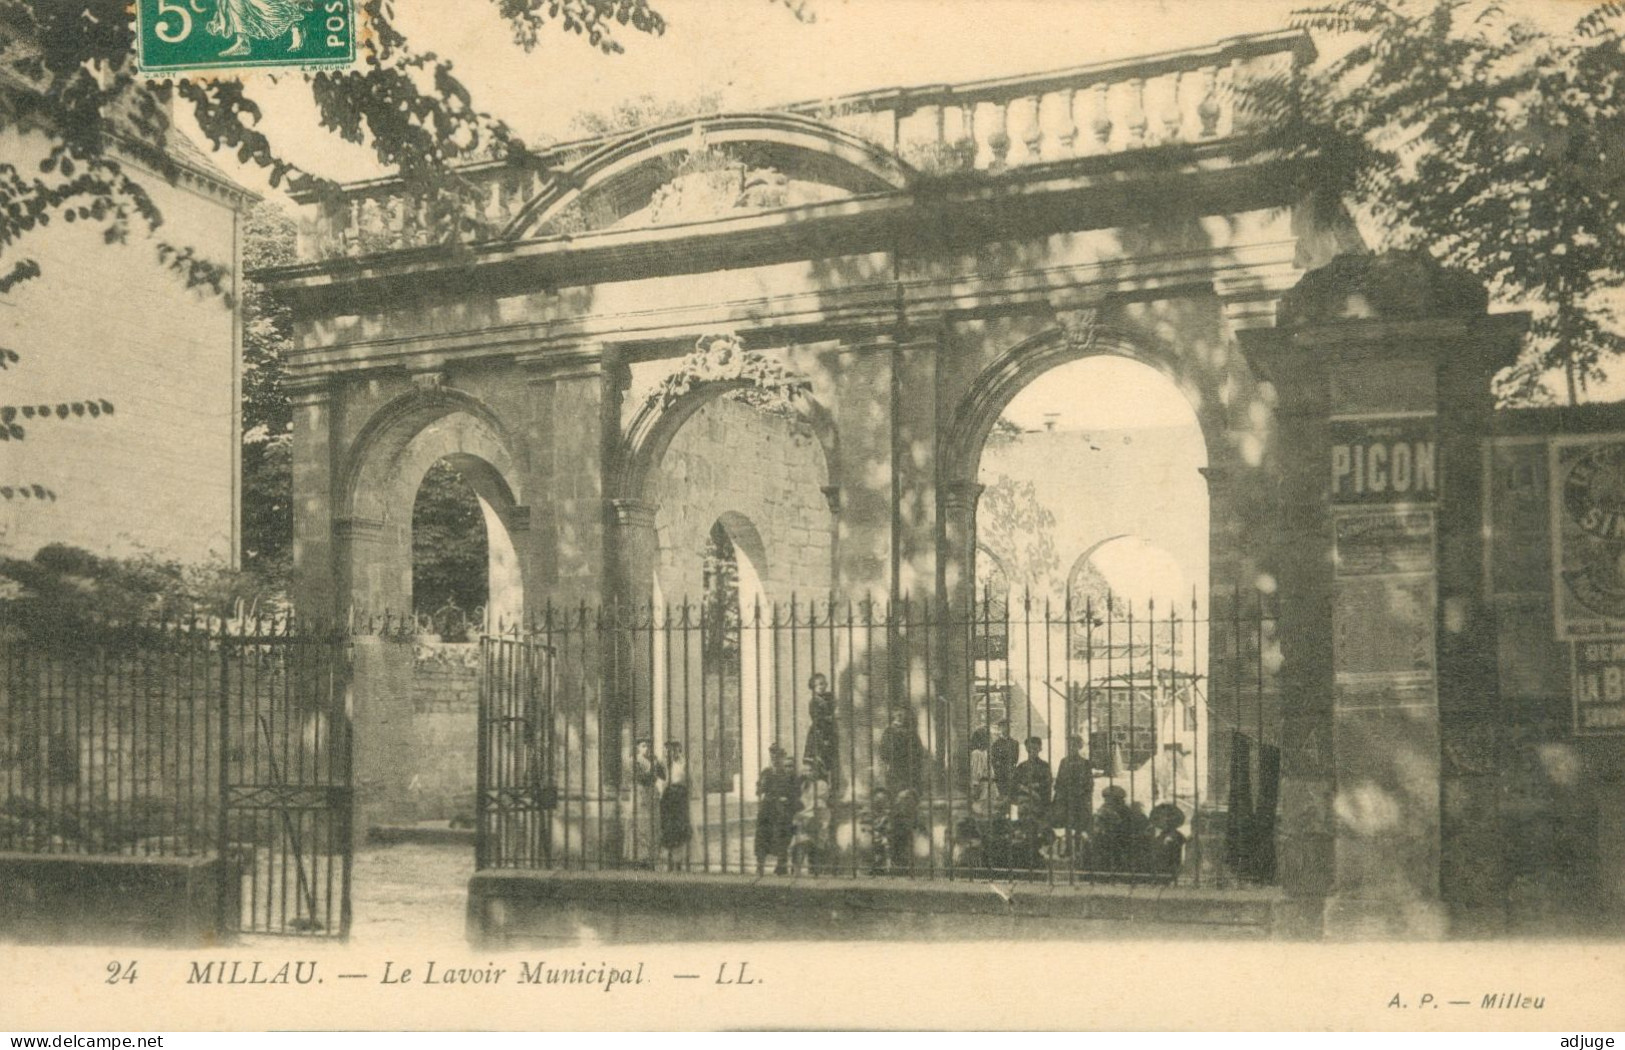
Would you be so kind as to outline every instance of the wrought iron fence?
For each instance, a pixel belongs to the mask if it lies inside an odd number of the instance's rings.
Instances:
[[[201,616],[156,618],[137,623],[48,619],[25,607],[0,606],[0,850],[32,853],[221,858],[227,924],[246,931],[339,934],[347,927],[350,839],[349,735],[344,707],[345,639],[336,632],[285,617],[229,620]]]
[[[631,868],[747,874],[1228,882],[1272,879],[1278,752],[1275,617],[1262,595],[1235,596],[1216,615],[1194,603],[1135,603],[1104,595],[1066,600],[985,598],[956,611],[932,603],[829,600],[728,608],[713,602],[641,609],[548,608],[531,623],[484,637],[478,773],[478,863],[483,868]]]

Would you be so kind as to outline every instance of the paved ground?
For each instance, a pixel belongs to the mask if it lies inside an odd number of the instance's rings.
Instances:
[[[474,855],[471,845],[406,843],[391,845],[370,845],[357,852],[354,862],[352,884],[353,916],[350,943],[355,949],[393,943],[431,941],[438,944],[459,945],[465,944],[464,917],[468,881],[474,870]]]

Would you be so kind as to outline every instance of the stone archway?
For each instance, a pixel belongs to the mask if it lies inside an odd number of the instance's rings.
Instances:
[[[727,397],[747,382],[703,382],[672,400],[647,400],[634,415],[618,461],[627,465],[614,473],[618,542],[611,555],[620,594],[640,617],[652,597],[659,596],[650,618],[659,623],[681,623],[686,613],[706,607],[707,581],[702,553],[715,529],[723,529],[739,560],[738,622],[767,624],[793,597],[826,596],[832,575],[836,525],[829,499],[835,431],[821,405],[803,395],[771,411]],[[750,717],[736,709],[727,714],[732,733],[752,739],[728,752],[738,788],[711,777],[708,788],[750,797],[765,749],[774,742],[789,747],[796,690],[789,658],[775,660],[765,628],[745,629],[754,641],[736,654],[739,700]],[[620,689],[639,736],[652,725],[684,726],[683,704],[707,702],[715,715],[716,682],[702,688],[700,673],[705,664],[697,648],[685,665],[682,648],[700,644],[698,633],[651,631],[655,652],[621,660],[631,680]],[[743,463],[774,462],[773,470],[740,469]],[[690,753],[697,778],[706,759]],[[706,737],[696,724],[687,728],[694,739]]]
[[[975,579],[976,513],[983,490],[979,477],[984,447],[997,420],[1019,393],[1055,367],[1092,357],[1115,356],[1139,362],[1163,374],[1189,403],[1210,457],[1228,447],[1220,438],[1228,425],[1217,407],[1221,399],[1199,396],[1187,379],[1179,355],[1170,348],[1134,337],[1112,326],[1099,323],[1092,311],[1084,317],[1046,330],[1008,349],[982,371],[956,406],[944,438],[939,470],[943,532],[939,574],[940,597],[956,607],[970,600]]]
[[[522,616],[525,544],[516,537],[528,528],[528,511],[521,503],[516,464],[505,429],[492,410],[468,395],[442,390],[430,395],[413,393],[396,400],[376,413],[357,439],[343,471],[338,519],[341,543],[339,554],[340,603],[354,615],[411,615],[411,532],[413,500],[425,474],[434,463],[446,460],[464,476],[480,501],[490,539],[491,596],[506,616]]]
[[[1187,465],[1193,470],[1181,492],[1200,491],[1200,512],[1173,531],[1200,538],[1202,549],[1191,557],[1187,572],[1206,608],[1215,582],[1210,571],[1208,553],[1217,529],[1227,528],[1226,509],[1207,480],[1216,474],[1208,465],[1214,455],[1225,461],[1233,454],[1233,442],[1227,439],[1234,427],[1224,395],[1202,386],[1213,379],[1170,347],[1100,322],[1095,311],[1081,311],[1005,350],[984,367],[959,400],[944,432],[939,463],[941,531],[939,592],[950,609],[974,611],[981,569],[977,561],[991,548],[977,515],[988,507],[991,491],[1012,491],[1001,471],[996,478],[984,474],[984,454],[995,425],[1018,395],[1058,367],[1092,359],[1113,358],[1134,362],[1163,378],[1172,392],[1167,399],[1187,409],[1192,430],[1187,440],[1199,444],[1200,451],[1178,456],[1164,467],[1182,478]],[[1075,552],[1082,541],[1090,548],[1080,559],[1061,563],[1038,582],[1039,610],[1053,596],[1070,597],[1072,571],[1059,576],[1061,568],[1074,569],[1119,532],[1139,532],[1138,524],[1110,514],[1056,540]],[[1065,742],[1074,686],[1070,681],[1063,693],[1045,689],[1027,697],[1023,715],[1027,726],[1043,725],[1048,749]],[[949,696],[971,691],[973,682],[956,679],[979,651],[973,634],[971,651],[953,656],[947,671]],[[1143,620],[1147,598],[1156,598],[1158,610],[1169,610],[1174,594],[1133,595]],[[1026,681],[1030,668],[1013,669],[1031,654],[1003,657],[1009,673]],[[949,735],[969,731],[959,711],[955,710]],[[1045,463],[1071,460],[1057,447]],[[1064,487],[1051,477],[1037,483],[1057,491]],[[1067,619],[1081,615],[1061,601]],[[1068,635],[1060,644],[1070,651],[1074,640]],[[1063,439],[1064,434],[1039,434],[1046,438]],[[1188,605],[1180,615],[1195,614]]]
[[[419,639],[413,602],[413,509],[422,481],[436,463],[450,464],[474,491],[486,529],[488,589],[484,625],[517,623],[524,615],[528,515],[520,502],[515,459],[503,424],[487,406],[463,393],[436,388],[408,394],[382,407],[363,428],[342,471],[338,560],[340,596],[358,629],[355,636],[356,688],[352,705],[354,771],[358,828],[433,820],[453,820],[473,814],[477,741],[477,641],[444,642],[433,633]]]

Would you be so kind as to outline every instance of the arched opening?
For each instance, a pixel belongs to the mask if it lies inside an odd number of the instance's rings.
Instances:
[[[683,756],[692,831],[669,860],[678,867],[710,862],[749,867],[759,782],[777,744],[794,763],[808,720],[802,688],[814,658],[806,628],[788,630],[790,603],[827,594],[832,571],[835,525],[825,490],[830,478],[826,446],[801,408],[721,383],[634,419],[636,469],[622,477],[638,480],[637,495],[653,508],[652,630],[634,640],[634,701],[640,704],[646,680],[652,735],[676,746]],[[740,469],[754,463],[774,464],[770,470]]]
[[[711,526],[705,550],[702,610],[702,699],[706,709],[700,723],[704,734],[703,771],[705,791],[755,798],[755,771],[760,770],[770,747],[779,742],[780,728],[772,704],[772,652],[759,645],[759,619],[767,614],[768,599],[762,583],[763,553],[753,526],[739,514],[726,514]]]
[[[1173,802],[1189,819],[1196,810],[1195,767],[1208,746],[1200,696],[1207,677],[1205,625],[1209,566],[1209,521],[1206,440],[1194,410],[1172,380],[1157,368],[1124,356],[1097,354],[1053,365],[1030,380],[1008,399],[984,440],[978,460],[975,571],[983,626],[972,652],[977,695],[986,699],[976,711],[984,723],[1001,706],[1010,722],[1009,735],[1056,761],[1075,737],[1094,774],[1095,805],[1112,787],[1123,787],[1131,809]]]
[[[380,412],[363,435],[347,475],[347,523],[340,558],[359,628],[357,659],[376,666],[367,679],[383,685],[358,698],[354,715],[354,758],[362,820],[374,825],[469,821],[474,817],[480,632],[490,625],[516,623],[523,614],[522,549],[514,534],[524,526],[524,513],[508,480],[513,474],[510,452],[496,421],[472,401],[450,394],[432,399],[413,394]]]
[[[445,458],[432,465],[419,486],[414,502],[412,521],[412,588],[413,604],[420,627],[428,627],[443,640],[468,641],[470,629],[478,630],[490,591],[488,528],[483,503],[465,478]]]

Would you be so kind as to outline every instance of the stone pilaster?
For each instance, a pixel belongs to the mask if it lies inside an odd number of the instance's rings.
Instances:
[[[294,514],[293,559],[295,604],[302,614],[324,617],[341,616],[348,610],[347,591],[334,588],[337,564],[333,528],[335,481],[333,474],[332,393],[328,376],[289,381],[294,433],[292,459]]]
[[[973,694],[969,647],[975,599],[974,559],[977,505],[985,486],[972,480],[946,483],[938,490],[943,524],[942,577],[943,622],[948,626],[941,632],[939,668],[943,676],[943,696],[962,700],[948,705],[946,734],[951,758],[950,773],[959,789],[968,789],[968,761],[972,714],[968,700]]]

